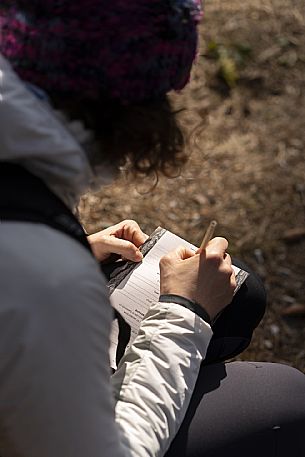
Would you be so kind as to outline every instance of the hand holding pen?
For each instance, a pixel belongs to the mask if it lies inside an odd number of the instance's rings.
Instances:
[[[182,296],[195,302],[202,306],[212,319],[220,312],[231,302],[236,285],[235,277],[230,256],[226,252],[228,245],[227,240],[221,237],[212,238],[216,226],[213,220],[204,237],[200,247],[196,253],[182,246],[163,257],[160,262],[160,290],[161,294],[173,294]]]

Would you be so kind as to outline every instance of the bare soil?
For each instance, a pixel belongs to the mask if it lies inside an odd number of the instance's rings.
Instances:
[[[126,218],[135,219],[148,234],[159,224],[198,245],[205,227],[211,218],[219,220],[218,234],[230,240],[230,253],[244,260],[262,276],[268,292],[268,310],[254,337],[249,349],[239,359],[281,362],[294,366],[305,372],[305,163],[304,159],[305,141],[305,15],[304,0],[254,0],[247,2],[232,0],[207,0],[201,31],[201,47],[190,85],[180,94],[173,96],[173,102],[186,109],[184,122],[187,129],[193,130],[190,160],[180,177],[169,180],[162,177],[157,187],[151,192],[152,182],[147,180],[134,184],[123,178],[96,194],[86,195],[81,204],[82,219],[88,231],[93,232]],[[281,316],[287,310],[298,317]]]

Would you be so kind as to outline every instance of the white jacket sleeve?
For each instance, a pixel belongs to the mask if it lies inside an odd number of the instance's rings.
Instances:
[[[163,455],[181,422],[196,379],[200,364],[211,336],[211,330],[207,324],[189,310],[174,304],[161,303],[154,305],[142,324],[139,336],[124,358],[111,384],[108,349],[112,311],[104,281],[95,262],[77,242],[49,228],[33,224],[2,223],[0,227],[0,258],[6,260],[0,262],[0,457],[103,457],[143,457]]]
[[[116,422],[121,433],[121,439],[125,449],[129,450],[132,456],[154,457],[164,455],[182,422],[197,378],[201,362],[205,356],[207,347],[212,334],[210,327],[199,316],[177,304],[171,303],[159,303],[151,307],[142,324],[138,336],[122,360],[117,371],[113,377],[114,389],[116,401]]]

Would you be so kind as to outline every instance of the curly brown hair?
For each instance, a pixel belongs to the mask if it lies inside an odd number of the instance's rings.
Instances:
[[[55,108],[62,110],[72,119],[82,120],[87,128],[93,131],[99,147],[99,151],[94,158],[94,165],[107,162],[118,168],[127,165],[129,170],[135,175],[157,175],[161,173],[168,177],[177,176],[187,160],[187,154],[185,148],[185,138],[177,116],[181,111],[174,110],[168,97],[135,105],[125,105],[103,97],[99,100],[94,101],[88,100],[72,100],[50,94]]]

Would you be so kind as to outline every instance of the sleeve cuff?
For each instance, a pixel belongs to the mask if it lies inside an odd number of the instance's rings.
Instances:
[[[209,315],[205,309],[200,305],[194,301],[191,300],[186,298],[179,295],[171,294],[163,294],[165,295],[160,295],[159,300],[160,302],[175,303],[180,305],[190,310],[201,317],[204,321],[211,325],[211,319]]]

